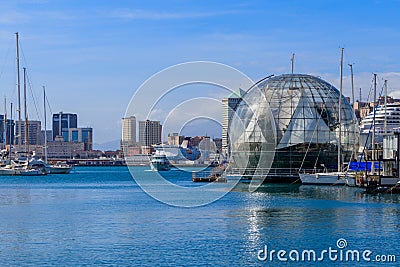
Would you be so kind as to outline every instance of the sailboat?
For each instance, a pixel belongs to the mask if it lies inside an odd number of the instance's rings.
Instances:
[[[44,168],[31,166],[27,158],[22,160],[13,158],[11,158],[11,151],[8,154],[9,159],[4,164],[0,166],[0,175],[8,175],[28,176],[45,175],[47,174]],[[19,55],[19,36],[16,32],[16,51],[17,73],[17,77],[18,99],[18,104],[19,124],[18,122],[19,130],[19,134],[21,134],[21,114],[20,91],[20,78]],[[25,141],[26,151],[30,150],[29,149],[28,140],[28,121],[26,103],[26,70],[24,67],[24,83],[25,117]],[[19,136],[18,140],[19,146],[19,150],[21,147],[21,136]],[[4,127],[7,127],[5,122]],[[5,112],[5,118],[6,116],[6,110]],[[11,150],[11,144],[9,149]]]
[[[46,93],[44,85],[43,87],[43,94],[44,122],[44,127],[45,131],[44,136],[44,160],[41,159],[35,156],[32,157],[29,162],[29,165],[32,166],[44,168],[47,174],[69,174],[73,168],[73,166],[69,165],[68,164],[59,162],[55,164],[48,164],[47,159],[47,132],[46,134],[47,128],[46,106]]]
[[[312,184],[313,185],[339,185],[356,186],[356,178],[354,174],[343,171],[342,167],[341,150],[342,128],[341,118],[342,106],[342,97],[343,65],[343,56],[344,48],[342,48],[341,51],[340,79],[339,107],[338,117],[339,119],[339,126],[338,149],[338,156],[337,160],[338,168],[337,172],[308,173],[299,173],[302,184],[308,185]]]

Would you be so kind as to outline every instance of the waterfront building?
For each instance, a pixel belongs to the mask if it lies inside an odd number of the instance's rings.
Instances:
[[[93,148],[93,129],[88,127],[89,128],[69,128],[68,131],[68,141],[71,142],[83,142],[84,144],[84,149],[85,151],[92,150]]]
[[[138,149],[140,152],[140,148],[137,144],[136,137],[136,117],[134,116],[129,116],[131,117],[122,118],[122,133],[120,149],[124,152],[125,156],[131,156],[136,153]]]
[[[64,137],[64,141],[68,141],[68,129],[71,128],[77,128],[78,123],[77,114],[67,113],[60,112],[60,113],[53,114],[52,123],[53,140],[54,140],[56,136],[62,136]]]
[[[372,103],[356,101],[353,105],[354,110],[356,117],[359,122],[365,118],[372,110],[373,105],[370,105],[374,103]]]
[[[122,118],[122,138],[121,140],[124,145],[132,145],[136,143],[136,117],[134,116],[129,116],[131,117]]]
[[[141,154],[149,155],[153,153],[154,151],[155,153],[155,148],[152,146],[141,146],[140,148]]]
[[[179,133],[172,133],[168,134],[167,144],[168,143],[170,145],[180,146],[182,143],[185,137],[184,136],[180,136]]]
[[[234,168],[243,170],[243,175],[259,177],[267,182],[292,182],[298,180],[298,173],[302,171],[336,171],[338,159],[338,144],[341,144],[341,162],[348,162],[357,144],[358,129],[352,107],[345,97],[332,85],[318,77],[302,74],[285,74],[261,80],[248,91],[236,110],[237,117],[233,118],[229,128],[229,135],[232,141],[231,145]],[[339,102],[343,103],[339,113]]]
[[[78,155],[83,151],[84,151],[85,145],[83,142],[71,142],[65,141],[63,137],[62,136],[58,136],[52,141],[48,142],[47,147],[48,158],[55,159],[70,159],[77,156]]]
[[[151,147],[151,146],[156,144],[160,144],[161,142],[162,124],[161,126],[160,121],[153,121],[148,120],[144,121],[139,121],[139,142],[140,146],[146,146]]]
[[[236,108],[242,99],[243,94],[246,92],[239,88],[239,93],[233,92],[228,96],[227,97],[222,99],[222,150],[223,154],[229,154],[229,134],[228,136],[229,129],[229,125],[233,115],[235,113],[236,109]]]
[[[28,139],[27,140],[29,145],[37,145],[41,144],[41,123],[42,122],[38,121],[29,120],[27,124],[28,125],[27,134]],[[21,138],[21,144],[23,145],[25,144],[26,132],[26,122],[24,121],[16,121],[15,128],[15,144],[19,144],[19,138]]]
[[[10,144],[14,144],[14,127],[15,125],[14,120],[8,119],[7,118],[6,125],[4,125],[4,115],[0,115],[0,138],[2,144],[6,144],[8,145]]]

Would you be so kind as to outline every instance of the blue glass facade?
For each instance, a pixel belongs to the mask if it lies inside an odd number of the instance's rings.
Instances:
[[[77,142],[79,139],[79,131],[77,130],[73,130],[71,134],[71,141],[73,142]]]
[[[61,135],[62,136],[63,136],[65,141],[68,141],[68,129],[71,128],[77,128],[77,114],[65,113],[59,112],[61,113],[53,114],[52,125],[53,135],[53,139],[57,136]],[[65,130],[67,132],[67,136],[66,138],[64,134]]]

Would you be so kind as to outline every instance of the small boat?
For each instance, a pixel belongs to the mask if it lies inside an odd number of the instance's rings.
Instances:
[[[192,181],[195,182],[217,182],[226,183],[227,181],[226,176],[224,176],[218,173],[214,173],[209,175],[210,176],[202,177],[197,177],[194,172],[192,175]]]
[[[299,174],[302,184],[307,185],[339,185],[356,186],[356,180],[355,175],[345,172],[328,172],[324,173],[317,173],[311,174],[301,173]]]
[[[53,165],[49,165],[47,169],[46,167],[46,172],[47,170],[49,174],[69,174],[73,168],[73,166],[69,165],[68,164],[59,162]]]
[[[69,174],[74,166],[69,165],[65,163],[59,162],[55,164],[49,164],[44,161],[44,160],[34,157],[32,158],[31,158],[28,165],[34,168],[40,168],[45,169],[46,173],[49,174]]]
[[[166,171],[170,170],[170,163],[166,155],[164,154],[158,153],[156,153],[152,155],[150,163],[152,171]]]

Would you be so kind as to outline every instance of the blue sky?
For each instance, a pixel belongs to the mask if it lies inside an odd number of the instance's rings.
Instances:
[[[289,72],[291,52],[296,54],[295,72],[317,75],[338,87],[340,47],[345,47],[345,64],[354,63],[355,87],[362,88],[365,99],[371,86],[372,73],[378,73],[381,85],[383,79],[389,79],[389,92],[400,97],[400,63],[398,46],[400,42],[400,21],[398,17],[400,2],[395,0],[331,1],[136,1],[21,0],[17,1],[1,1],[0,6],[0,91],[16,104],[14,34],[19,31],[22,51],[21,66],[27,66],[33,94],[39,103],[38,113],[33,106],[33,101],[29,102],[30,118],[36,118],[41,111],[41,87],[45,84],[52,111],[77,112],[80,126],[90,126],[94,128],[94,140],[97,144],[120,138],[120,120],[135,90],[148,78],[155,73],[174,64],[197,60],[215,61],[235,67],[254,80],[258,80],[270,74],[276,75]],[[345,95],[350,93],[349,69],[345,68]]]

